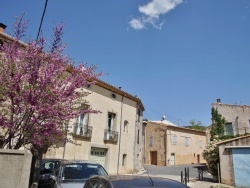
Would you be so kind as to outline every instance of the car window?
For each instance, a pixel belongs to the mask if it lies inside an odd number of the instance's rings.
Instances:
[[[48,174],[53,173],[55,168],[56,168],[58,162],[54,161],[49,161],[42,163],[42,164],[40,168],[41,169],[40,173],[41,175],[44,174]]]
[[[104,170],[102,166],[94,164],[93,164],[74,163],[71,164],[68,164],[63,166],[62,171],[62,181],[79,180],[84,180],[94,175],[107,175],[106,171]]]

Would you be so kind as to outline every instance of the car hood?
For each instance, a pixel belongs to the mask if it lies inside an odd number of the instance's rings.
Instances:
[[[85,183],[86,182],[70,182],[68,183],[59,183],[56,188],[83,188],[83,187]]]

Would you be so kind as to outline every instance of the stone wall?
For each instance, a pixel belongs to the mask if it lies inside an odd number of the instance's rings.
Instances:
[[[5,188],[28,188],[29,184],[30,170],[31,166],[32,154],[28,153],[27,151],[21,150],[16,150],[0,149],[0,187]]]

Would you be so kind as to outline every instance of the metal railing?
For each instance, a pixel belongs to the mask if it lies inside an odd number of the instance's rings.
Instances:
[[[76,123],[74,127],[74,129],[73,134],[79,136],[87,138],[91,138],[92,136],[92,128],[91,126],[83,125],[85,126]]]
[[[105,129],[104,132],[104,141],[118,142],[118,132],[114,131],[112,131]]]
[[[187,185],[188,182],[189,184],[189,167],[185,167],[184,175],[182,170],[181,172],[181,183]]]

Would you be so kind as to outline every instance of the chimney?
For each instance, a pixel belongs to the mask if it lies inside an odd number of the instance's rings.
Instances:
[[[221,99],[219,99],[221,98],[217,99],[217,103],[221,103]]]
[[[5,28],[8,27],[2,23],[0,23],[0,32],[4,33],[5,32]]]

